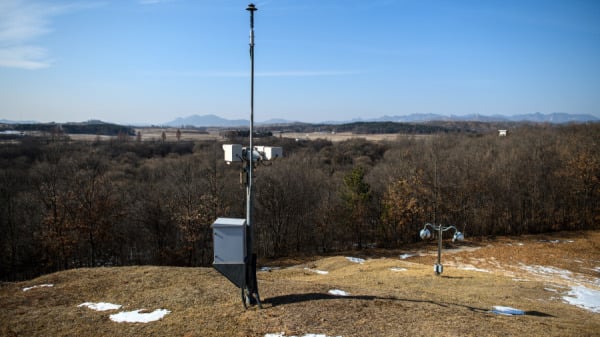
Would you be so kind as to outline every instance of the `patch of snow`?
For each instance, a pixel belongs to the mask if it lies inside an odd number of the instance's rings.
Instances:
[[[133,311],[125,312],[120,312],[116,314],[110,315],[110,319],[115,322],[142,323],[146,323],[159,320],[171,312],[165,309],[158,309],[152,312],[148,313],[142,313],[143,309]]]
[[[279,267],[271,267],[265,266],[260,268],[260,271],[265,272],[269,272],[273,270],[278,270],[281,268]]]
[[[587,288],[583,286],[573,286],[567,296],[563,296],[563,300],[570,304],[596,313],[600,313],[600,291]]]
[[[414,254],[404,253],[406,254],[402,254],[398,257],[401,259],[405,259],[415,256],[415,254]]]
[[[518,282],[528,282],[529,280],[521,278],[514,278],[511,280]]]
[[[458,269],[473,271],[489,273],[491,272],[488,270],[477,268],[471,265],[462,265],[458,266]]]
[[[300,336],[286,336],[283,332],[281,333],[269,333],[264,336],[267,337],[331,337],[324,334],[320,334],[308,333],[304,335]],[[343,337],[341,336],[335,336],[338,337]]]
[[[337,289],[333,289],[328,291],[329,294],[337,296],[348,296],[351,294],[341,290]]]
[[[346,257],[346,259],[350,261],[350,262],[362,264],[365,262],[365,259],[353,257]]]
[[[77,306],[80,307],[86,307],[93,310],[98,311],[116,310],[121,308],[123,306],[119,305],[110,303],[102,302],[95,303],[91,302],[86,302],[79,305]]]
[[[517,309],[511,307],[499,306],[494,306],[492,312],[497,314],[504,315],[508,315],[510,316],[515,315],[524,315],[525,313],[523,310]]]
[[[55,285],[51,284],[39,284],[41,285],[36,285],[29,287],[24,288],[21,290],[25,292],[36,288],[50,287],[52,287]]]
[[[521,269],[525,270],[531,273],[546,276],[558,276],[562,278],[567,280],[572,279],[573,272],[558,268],[535,265],[531,266],[521,265]]]
[[[551,292],[559,293],[558,292],[558,290],[553,288],[544,288],[544,290]]]
[[[563,242],[564,243],[572,243],[576,241],[572,240],[566,240],[562,241],[558,239],[552,240],[547,240],[541,239],[543,240],[539,240],[539,242],[544,242],[553,243],[555,244]]]
[[[591,269],[594,271],[600,273],[600,267],[595,267]]]
[[[568,283],[577,285],[584,284],[590,284],[596,286],[600,286],[600,278],[588,277],[584,275],[574,273],[568,270],[552,267],[543,266],[535,265],[531,266],[520,264],[520,268],[527,271],[532,274],[539,276],[547,280],[555,281],[559,278],[568,281]]]
[[[390,268],[391,271],[398,272],[403,271],[407,271],[407,269],[405,268],[395,267]]]
[[[305,270],[316,273],[322,275],[326,275],[330,273],[328,271],[324,271],[315,269],[308,268],[304,268]]]

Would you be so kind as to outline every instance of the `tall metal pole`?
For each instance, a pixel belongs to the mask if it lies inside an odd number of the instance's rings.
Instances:
[[[247,304],[257,304],[261,306],[256,277],[256,256],[253,252],[254,231],[253,216],[253,163],[254,159],[253,152],[254,152],[253,139],[254,109],[254,13],[257,9],[254,4],[250,3],[246,9],[250,12],[250,54],[251,64],[250,116],[249,141],[249,147],[247,151],[247,175],[246,218],[248,229],[247,241],[246,268]]]
[[[246,211],[247,219],[247,225],[252,228],[252,199],[253,195],[252,191],[253,161],[253,135],[254,113],[254,12],[257,10],[254,4],[250,3],[246,9],[250,12],[250,44],[249,42],[250,50],[251,67],[250,98],[250,117],[249,140],[249,149],[248,165],[247,198],[247,207]],[[249,249],[251,253],[251,244]],[[250,240],[252,243],[252,236]]]
[[[437,157],[434,160],[434,204],[433,221],[434,227],[436,224],[436,220],[438,200],[438,191],[437,168]],[[439,228],[438,229],[438,249],[436,271],[436,275],[440,275],[442,267],[441,262],[442,239],[443,235],[442,225],[438,224]]]
[[[439,226],[438,237],[438,248],[437,261],[437,265],[439,269],[436,269],[436,275],[442,274],[441,273],[441,257],[442,245],[443,227],[441,224],[437,226]]]

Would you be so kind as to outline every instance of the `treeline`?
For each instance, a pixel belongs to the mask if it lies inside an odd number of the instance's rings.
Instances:
[[[512,122],[502,122],[492,123],[478,122],[456,121],[435,121],[418,123],[396,122],[380,122],[356,122],[340,124],[314,124],[298,123],[274,125],[262,126],[258,126],[257,129],[265,132],[276,128],[282,132],[349,132],[357,134],[388,134],[392,133],[415,134],[454,133],[469,133],[473,134],[515,127],[519,124]]]
[[[416,137],[403,135],[393,142],[373,142],[357,139],[334,143],[324,140],[298,142],[275,137],[261,138],[261,145],[282,146],[286,157],[256,168],[256,247],[261,258],[329,252],[370,247],[396,248],[418,239],[418,232],[425,222],[455,225],[469,237],[490,235],[536,233],[563,230],[598,229],[600,219],[600,123],[585,125],[561,126],[523,126],[509,131],[509,137],[498,137],[496,132],[487,134],[445,133]],[[0,280],[18,280],[69,268],[142,264],[191,266],[209,266],[212,262],[212,239],[210,226],[218,216],[244,218],[244,188],[240,183],[240,166],[223,162],[222,144],[215,142],[133,142],[129,141],[71,142],[60,139],[49,143],[25,139],[18,144],[4,144],[0,148]],[[231,140],[244,145],[245,138]]]
[[[353,122],[355,123],[342,124],[328,127],[331,131],[340,132],[351,132],[359,134],[381,134],[398,133],[421,134],[430,134],[444,132],[457,131],[461,128],[455,127],[446,127],[437,125],[420,123],[406,123],[384,122]]]
[[[15,124],[10,127],[14,130],[26,132],[35,131],[51,134],[86,134],[101,135],[116,136],[120,134],[134,136],[136,131],[131,127],[97,121],[92,122],[78,123],[63,123],[65,124],[50,123]]]

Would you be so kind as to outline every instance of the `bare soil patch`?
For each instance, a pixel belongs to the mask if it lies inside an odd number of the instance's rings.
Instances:
[[[211,268],[135,267],[81,269],[62,272],[19,283],[0,284],[0,336],[264,336],[268,333],[282,333],[286,336],[301,336],[308,333],[340,336],[599,336],[600,314],[566,303],[563,298],[571,285],[584,284],[591,289],[599,290],[600,231],[511,238],[500,238],[457,245],[448,243],[442,257],[445,268],[442,276],[434,276],[435,243],[415,246],[402,253],[415,255],[402,260],[396,252],[386,257],[368,258],[362,263],[352,262],[344,256],[327,257],[257,274],[264,308],[244,310],[238,289]],[[112,314],[139,309],[168,309],[171,313],[160,320],[148,323],[115,323],[108,318]],[[79,305],[85,302],[108,302],[122,305],[122,309],[103,312],[94,311]],[[504,316],[490,312],[494,306],[509,306],[523,310],[527,314],[519,316]],[[538,273],[527,266],[542,266],[570,272],[569,276]],[[343,290],[348,296],[331,295],[330,290]],[[43,284],[53,284],[28,290],[22,288]]]

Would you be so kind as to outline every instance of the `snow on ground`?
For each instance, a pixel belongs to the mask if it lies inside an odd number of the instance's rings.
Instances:
[[[274,270],[278,270],[282,268],[278,267],[271,267],[265,266],[260,268],[260,271],[265,272],[270,272]]]
[[[531,266],[522,264],[520,264],[520,268],[530,273],[541,277],[547,281],[554,283],[558,279],[565,280],[571,286],[571,290],[566,295],[562,297],[565,302],[593,312],[600,313],[600,291],[589,288],[584,284],[590,284],[596,286],[600,286],[600,279],[596,278],[591,280],[581,275],[578,275],[568,270],[553,267],[536,265]],[[549,287],[544,290],[552,291]]]
[[[348,296],[351,294],[341,290],[337,289],[333,289],[328,291],[329,294],[337,296]]]
[[[594,285],[592,286],[600,287],[600,278],[588,277],[580,274],[576,274],[568,270],[552,267],[536,265],[531,266],[522,264],[520,264],[520,268],[545,280],[553,282],[558,278],[567,281],[568,284],[574,284],[578,285],[583,284]]]
[[[525,313],[523,310],[517,309],[511,307],[501,306],[494,306],[492,312],[497,314],[504,315],[524,315]]]
[[[51,284],[39,284],[41,285],[36,285],[29,287],[24,288],[21,290],[25,292],[36,288],[50,287],[52,287],[55,285]]]
[[[142,323],[146,323],[159,320],[171,312],[165,309],[157,309],[152,312],[148,313],[143,313],[144,309],[139,310],[132,311],[126,312],[121,312],[109,316],[110,320],[115,322]]]
[[[346,259],[350,261],[350,262],[362,264],[365,262],[365,259],[353,257],[346,257]]]
[[[456,268],[463,270],[475,271],[480,272],[490,273],[490,271],[485,269],[476,268],[475,266],[467,264],[460,264],[462,265],[457,265]]]
[[[98,311],[116,310],[121,308],[122,306],[121,305],[104,302],[92,303],[94,302],[86,302],[79,305],[77,306],[80,307],[86,307],[93,310]]]
[[[579,286],[573,286],[566,296],[563,296],[563,300],[568,303],[576,306],[596,313],[600,313],[600,291],[587,288],[587,287],[579,285]]]
[[[322,275],[326,275],[330,273],[328,271],[324,271],[315,269],[308,268],[304,268],[304,270],[305,270]]]
[[[138,310],[125,312],[120,312],[109,316],[110,320],[115,322],[142,323],[146,323],[159,320],[171,312],[165,309],[158,309],[148,313],[144,312],[146,309],[140,309]],[[85,302],[77,306],[80,307],[86,307],[93,310],[98,311],[118,310],[122,307],[121,305],[104,302],[92,303],[94,302]]]
[[[283,332],[281,333],[269,333],[264,336],[267,337],[331,337],[324,334],[316,333],[318,334],[312,333],[308,333],[304,335],[300,336],[286,336]],[[341,336],[336,336],[339,337],[343,337]]]
[[[392,271],[397,272],[403,271],[407,271],[407,269],[405,268],[397,267],[393,267],[389,269]]]
[[[415,256],[415,254],[405,253],[400,255],[399,256],[400,259],[405,259]]]
[[[541,275],[542,276],[553,277],[557,276],[563,279],[568,280],[572,279],[573,274],[571,271],[563,269],[552,267],[543,266],[537,265],[530,266],[522,264],[520,268],[533,274]]]

